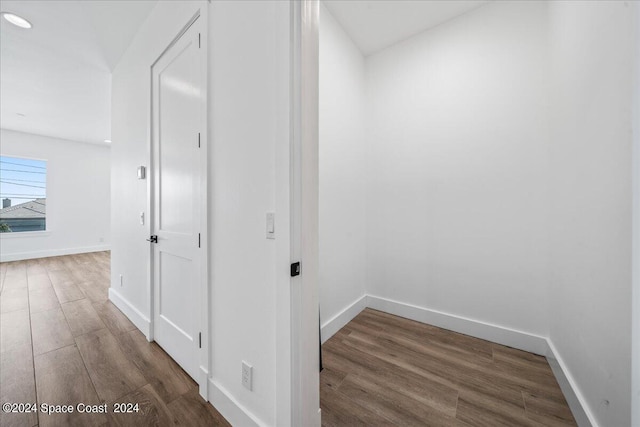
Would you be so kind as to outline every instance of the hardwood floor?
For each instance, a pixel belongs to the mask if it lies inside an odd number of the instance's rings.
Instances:
[[[57,405],[101,405],[106,403],[110,409],[107,414],[67,413],[49,415],[41,413],[10,414],[0,413],[0,426],[172,426],[177,425],[200,426],[229,426],[228,422],[208,403],[199,396],[196,383],[155,343],[150,343],[108,299],[110,260],[108,251],[0,264],[0,402],[31,403]],[[113,403],[138,403],[140,412],[113,414]]]
[[[0,413],[0,426],[204,426],[229,425],[219,413],[199,396],[196,383],[155,343],[149,343],[135,327],[107,298],[109,283],[109,252],[0,263],[0,402],[99,405],[127,402],[139,404],[139,412],[124,414],[47,414],[39,413],[13,414]],[[321,375],[322,426],[576,426],[575,422],[546,360],[542,357],[369,309],[366,309],[322,346],[324,369]]]
[[[321,374],[322,426],[506,426],[576,426],[574,419],[547,362],[543,357],[370,309],[366,309],[322,346],[324,369]]]

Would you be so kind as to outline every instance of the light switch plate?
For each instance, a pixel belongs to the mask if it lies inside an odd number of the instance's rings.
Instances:
[[[275,239],[275,213],[271,212],[270,212],[266,214],[266,235],[267,239]]]

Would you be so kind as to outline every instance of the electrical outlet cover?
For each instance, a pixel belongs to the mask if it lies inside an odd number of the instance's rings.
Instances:
[[[252,390],[252,366],[247,363],[248,362],[242,361],[242,382],[243,386],[249,390]]]

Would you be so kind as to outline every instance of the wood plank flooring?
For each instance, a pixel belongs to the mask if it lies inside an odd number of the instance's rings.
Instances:
[[[63,404],[109,404],[127,402],[139,404],[139,413],[115,414],[44,414],[40,413],[12,414],[0,413],[0,426],[34,426],[229,426],[228,422],[208,403],[199,396],[197,385],[157,344],[149,342],[121,312],[108,299],[110,256],[108,252],[100,252],[5,263],[0,264],[0,402]],[[526,396],[534,405],[536,396]],[[544,408],[547,403],[541,402],[535,408]]]
[[[0,264],[0,401],[59,404],[132,402],[140,404],[140,412],[129,414],[0,414],[0,426],[204,426],[229,425],[219,413],[199,396],[196,383],[155,343],[150,343],[108,299],[110,261],[108,251]],[[322,426],[576,426],[575,422],[546,360],[542,357],[369,309],[366,309],[322,346],[325,370],[321,373]]]
[[[366,309],[322,346],[324,369],[321,374],[322,426],[506,426],[576,426],[575,421],[547,362],[543,357],[370,309]]]

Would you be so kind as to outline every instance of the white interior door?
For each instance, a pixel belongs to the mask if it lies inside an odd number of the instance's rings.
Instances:
[[[200,130],[204,89],[201,62],[199,22],[197,20],[169,47],[152,67],[152,179],[153,193],[152,234],[157,237],[157,243],[153,243],[153,283],[154,289],[153,312],[154,319],[153,332],[155,341],[190,375],[197,380],[198,367],[200,307],[199,296],[201,275],[200,228],[200,214],[205,197],[201,193],[201,164],[199,160]]]

